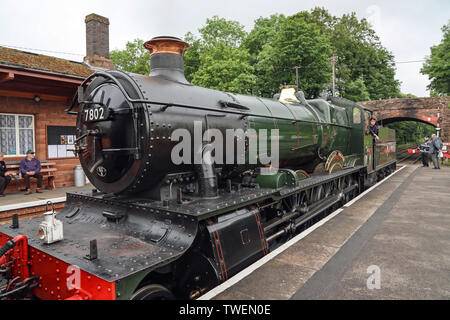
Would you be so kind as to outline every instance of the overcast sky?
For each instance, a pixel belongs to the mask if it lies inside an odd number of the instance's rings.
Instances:
[[[79,0],[75,1],[49,0],[28,1],[14,0],[0,0],[0,45],[28,48],[76,54],[74,55],[27,50],[81,62],[85,52],[85,16],[93,12],[110,19],[110,49],[123,49],[127,41],[137,38],[148,40],[155,36],[166,35],[182,37],[189,31],[196,33],[198,29],[205,24],[206,19],[216,15],[227,19],[239,21],[249,32],[252,28],[254,20],[260,16],[265,17],[275,13],[290,15],[303,10],[309,10],[317,6],[326,8],[333,15],[340,15],[354,11],[359,18],[366,18],[372,23],[384,46],[393,53],[397,62],[423,60],[430,52],[430,47],[440,43],[442,36],[441,28],[450,18],[450,0],[430,0],[426,1],[410,0],[338,0],[316,0],[192,0],[188,1],[176,0]],[[401,89],[403,93],[410,93],[420,96],[430,96],[426,88],[429,82],[428,77],[419,73],[423,62],[413,63],[398,64],[396,76],[402,83]]]

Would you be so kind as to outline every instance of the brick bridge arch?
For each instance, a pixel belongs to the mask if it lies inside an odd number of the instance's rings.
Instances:
[[[386,124],[398,121],[417,121],[432,125],[436,127],[437,123],[437,114],[439,113],[443,120],[440,124],[442,140],[445,142],[450,142],[450,96],[445,96],[443,97],[417,98],[400,98],[369,101],[360,102],[358,103],[372,110],[379,123]]]

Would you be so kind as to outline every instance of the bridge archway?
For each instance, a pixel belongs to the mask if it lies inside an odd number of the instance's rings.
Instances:
[[[444,142],[450,142],[450,96],[443,96],[445,97],[415,98],[399,98],[358,102],[362,105],[373,111],[373,114],[379,123],[385,124],[392,123],[399,121],[416,121],[428,124],[436,127],[438,114],[444,120],[439,124],[440,130],[440,135]]]
[[[410,121],[422,123],[435,127],[436,127],[437,124],[436,121],[430,121],[426,120],[425,121],[426,117],[421,118],[401,117],[389,117],[391,118],[381,119],[377,119],[377,124],[386,125],[398,122]]]
[[[390,128],[396,130],[396,140],[398,146],[413,145],[417,145],[423,142],[425,136],[430,136],[434,133],[436,133],[436,128],[431,122],[420,119],[402,117],[396,117],[382,120],[382,125]]]

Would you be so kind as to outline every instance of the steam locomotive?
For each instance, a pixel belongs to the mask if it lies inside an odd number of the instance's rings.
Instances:
[[[68,193],[65,207],[57,214],[49,210],[43,219],[15,222],[10,226],[0,226],[0,275],[4,282],[0,289],[0,298],[77,299],[195,299],[259,259],[396,169],[395,131],[381,127],[376,144],[367,131],[371,111],[354,102],[334,97],[306,100],[301,92],[292,87],[286,87],[272,99],[228,93],[195,86],[187,81],[183,72],[183,55],[189,44],[172,37],[156,37],[144,44],[151,54],[151,75],[146,76],[114,70],[96,72],[87,78],[79,88],[67,112],[77,116],[76,152],[85,173],[95,189]]]

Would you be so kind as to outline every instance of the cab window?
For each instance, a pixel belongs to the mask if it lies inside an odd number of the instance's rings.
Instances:
[[[365,133],[367,136],[370,132],[369,131],[369,119],[371,119],[372,115],[372,113],[366,110],[364,112],[364,121]]]
[[[361,122],[361,110],[359,108],[355,107],[353,109],[353,123],[356,124],[360,124]]]

